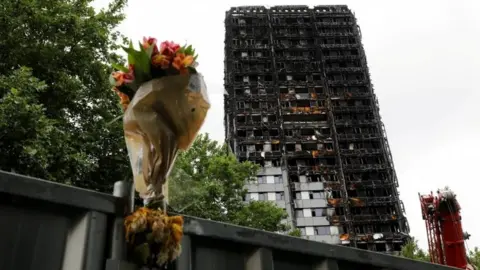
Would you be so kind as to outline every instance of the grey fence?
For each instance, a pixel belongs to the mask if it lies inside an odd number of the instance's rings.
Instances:
[[[127,183],[117,183],[115,196],[91,191],[0,171],[0,270],[102,270],[132,270],[136,268],[124,261],[123,215],[129,208]],[[326,270],[368,270],[414,270],[455,269],[357,249],[326,244],[195,218],[185,216],[184,235],[181,257],[168,269],[187,270],[301,270],[305,269]]]

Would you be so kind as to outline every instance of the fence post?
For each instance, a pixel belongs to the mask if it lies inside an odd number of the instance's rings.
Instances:
[[[115,217],[112,229],[113,231],[112,235],[111,250],[110,258],[106,261],[106,270],[135,270],[136,266],[127,262],[126,261],[126,255],[127,247],[125,239],[124,224],[124,216]],[[134,197],[135,193],[132,182],[122,181],[118,181],[114,183],[114,188],[113,195],[116,197],[123,198],[125,202],[125,214],[131,213],[134,209]]]

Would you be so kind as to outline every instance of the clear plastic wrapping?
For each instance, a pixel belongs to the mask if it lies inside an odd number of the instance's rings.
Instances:
[[[126,142],[132,169],[136,190],[145,201],[156,198],[168,200],[168,187],[165,183],[179,150],[186,150],[192,143],[203,124],[210,106],[203,77],[200,73],[183,75],[167,76],[151,80],[141,85],[134,96],[125,112],[123,121]]]

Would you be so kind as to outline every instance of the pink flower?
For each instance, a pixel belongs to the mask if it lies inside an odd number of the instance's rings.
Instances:
[[[167,56],[172,56],[180,49],[180,45],[177,44],[172,41],[171,42],[167,41],[165,41],[161,43],[160,48],[160,53]]]

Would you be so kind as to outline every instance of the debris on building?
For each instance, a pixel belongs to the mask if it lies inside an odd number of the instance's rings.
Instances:
[[[361,40],[361,33],[353,13],[345,6],[276,6],[269,8],[262,6],[243,6],[232,8],[226,12],[225,67],[225,117],[226,139],[232,150],[241,161],[249,160],[262,166],[257,181],[248,185],[249,193],[245,200],[269,200],[286,209],[289,217],[287,222],[301,230],[304,237],[314,240],[395,254],[408,238],[409,229],[397,188],[398,183],[383,123],[379,114],[378,102],[374,93]]]

